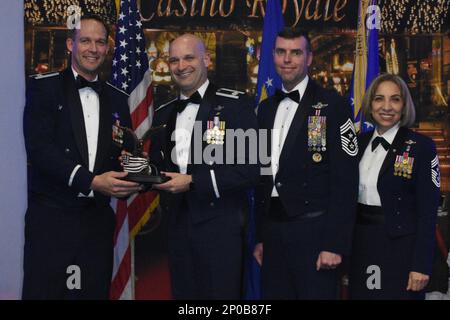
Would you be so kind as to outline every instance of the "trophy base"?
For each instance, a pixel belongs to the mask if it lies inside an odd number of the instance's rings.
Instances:
[[[135,173],[128,173],[128,175],[123,178],[122,179],[126,181],[129,181],[138,183],[146,185],[160,184],[169,181],[170,179],[169,177],[161,175],[150,175]]]

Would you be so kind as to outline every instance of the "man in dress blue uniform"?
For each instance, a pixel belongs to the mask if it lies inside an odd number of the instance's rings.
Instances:
[[[24,134],[29,166],[28,189],[28,207],[25,219],[25,238],[23,299],[108,299],[111,279],[113,258],[113,235],[115,223],[115,215],[109,204],[110,196],[124,197],[141,189],[138,184],[119,180],[127,174],[120,171],[118,159],[121,150],[112,144],[112,125],[117,123],[130,127],[131,122],[126,95],[112,86],[98,80],[98,70],[104,61],[108,50],[108,33],[106,24],[97,16],[83,16],[81,20],[81,28],[70,31],[66,44],[71,54],[71,67],[60,73],[32,76],[28,87],[24,118]]]
[[[356,156],[358,149],[350,108],[335,92],[325,90],[308,77],[307,73],[313,59],[308,35],[300,30],[286,28],[278,34],[273,54],[276,69],[282,80],[283,89],[261,103],[258,109],[258,123],[260,128],[269,130],[267,142],[271,162],[266,167],[271,174],[263,176],[263,187],[257,191],[256,201],[258,226],[257,236],[261,242],[255,246],[254,256],[262,266],[262,296],[266,299],[337,299],[337,269],[350,246],[357,197],[358,177]]]
[[[210,56],[206,51],[204,43],[194,35],[186,34],[175,39],[170,46],[169,66],[173,80],[180,90],[180,97],[156,109],[154,126],[166,124],[166,130],[152,140],[150,160],[158,164],[172,180],[154,187],[164,191],[161,196],[163,206],[169,213],[169,258],[173,297],[177,299],[239,299],[241,295],[243,228],[243,222],[246,204],[246,189],[254,185],[260,175],[256,157],[253,164],[249,164],[250,157],[247,144],[244,152],[236,154],[236,148],[229,148],[229,129],[252,129],[256,136],[257,121],[250,100],[237,91],[216,89],[207,79],[207,69],[210,63]]]

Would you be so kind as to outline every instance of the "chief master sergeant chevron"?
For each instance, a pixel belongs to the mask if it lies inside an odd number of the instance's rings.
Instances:
[[[113,87],[98,80],[98,69],[104,61],[108,50],[108,28],[98,16],[83,16],[80,30],[70,30],[66,42],[67,48],[71,53],[71,66],[61,73],[33,76],[28,86],[24,118],[24,136],[29,165],[28,186],[28,207],[25,219],[24,275],[23,299],[108,299],[111,279],[113,258],[113,234],[115,223],[115,215],[109,204],[110,196],[123,197],[140,190],[140,185],[120,180],[126,173],[121,172],[118,157],[121,151],[112,144],[112,125],[117,122],[130,128],[131,122],[126,95]],[[81,286],[69,289],[67,285],[67,270],[70,265],[79,266]]]
[[[180,97],[157,110],[155,114],[154,126],[167,124],[166,130],[152,140],[150,160],[162,167],[171,180],[155,187],[164,191],[161,195],[163,206],[169,210],[169,261],[173,295],[175,299],[239,299],[241,295],[243,228],[244,210],[246,206],[246,190],[257,182],[259,175],[259,165],[250,163],[248,149],[242,154],[235,154],[232,164],[225,162],[226,155],[236,150],[226,150],[228,129],[256,130],[257,122],[250,99],[233,91],[218,90],[207,80],[207,68],[211,61],[203,42],[193,34],[185,34],[175,39],[170,45],[169,56],[170,71],[173,80],[180,90]],[[208,161],[202,155],[199,162],[195,162],[196,152],[201,154],[215,146],[216,160]],[[202,131],[199,140],[197,131]],[[197,130],[199,123],[202,130]],[[188,161],[190,155],[192,162]],[[193,147],[199,144],[199,148]]]

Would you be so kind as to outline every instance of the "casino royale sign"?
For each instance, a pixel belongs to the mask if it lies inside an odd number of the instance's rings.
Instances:
[[[138,0],[145,28],[162,28],[167,29],[173,27],[194,28],[199,27],[227,29],[261,29],[265,12],[266,0]],[[355,29],[356,23],[358,1],[350,0],[280,0],[286,25],[312,28],[320,30],[331,27]]]

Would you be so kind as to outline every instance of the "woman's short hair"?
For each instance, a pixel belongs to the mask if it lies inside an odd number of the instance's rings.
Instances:
[[[384,82],[389,81],[395,83],[399,88],[401,97],[404,103],[400,122],[400,126],[405,127],[409,127],[413,125],[415,121],[415,107],[408,88],[406,84],[402,78],[396,75],[385,73],[375,78],[370,85],[365,94],[362,104],[362,111],[365,119],[373,124],[377,124],[373,118],[371,113],[372,109],[372,102],[375,96],[376,91],[379,85]]]

